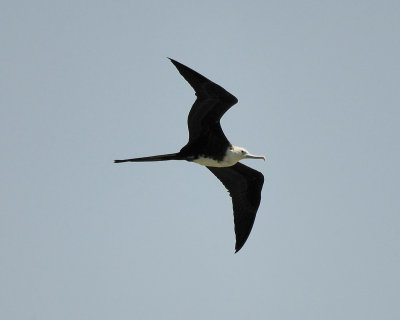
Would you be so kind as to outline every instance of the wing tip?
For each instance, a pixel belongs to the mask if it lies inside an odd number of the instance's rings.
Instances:
[[[239,244],[237,243],[236,242],[235,248],[235,252],[234,253],[236,254],[241,250],[244,245],[244,243]]]
[[[172,58],[168,57],[166,58],[169,59],[177,68],[179,65],[183,65],[182,64]]]

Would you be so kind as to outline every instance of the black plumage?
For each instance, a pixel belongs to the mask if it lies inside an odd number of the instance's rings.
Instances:
[[[261,199],[261,191],[263,186],[264,178],[261,173],[236,161],[233,165],[229,163],[224,163],[227,153],[235,148],[226,137],[220,125],[220,119],[232,106],[238,102],[237,98],[220,86],[188,67],[174,60],[170,59],[180,73],[194,89],[197,97],[190,111],[187,119],[189,134],[189,141],[179,152],[168,154],[122,160],[115,160],[116,163],[123,162],[135,162],[177,160],[195,161],[202,157],[215,160],[216,166],[206,166],[210,171],[220,180],[229,192],[232,199],[234,218],[236,239],[235,252],[240,250],[248,238],[254,223]],[[264,158],[247,154],[249,158]]]
[[[260,204],[261,198],[261,191],[263,186],[264,180],[263,174],[239,162],[234,165],[229,167],[207,167],[223,184],[229,192],[232,199],[233,208],[236,239],[235,250],[237,252],[241,249],[248,238],[252,229],[255,220],[256,214]]]

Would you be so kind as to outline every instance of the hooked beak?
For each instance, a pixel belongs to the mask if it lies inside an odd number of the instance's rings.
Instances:
[[[246,158],[257,159],[263,159],[265,162],[265,156],[258,156],[250,154],[248,154],[247,153]]]

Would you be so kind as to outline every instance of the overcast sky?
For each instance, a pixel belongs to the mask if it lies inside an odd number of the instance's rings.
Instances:
[[[0,318],[9,320],[152,319],[223,319],[400,320],[400,202],[399,198],[400,162],[400,3],[396,1],[3,1],[0,6],[0,261]],[[246,159],[244,163],[264,173],[265,179],[262,200],[251,236],[241,251],[234,255],[234,234],[231,201],[222,184],[204,167],[186,162],[113,164],[114,159],[177,152],[187,141],[186,117],[195,98],[194,92],[166,57],[171,57],[202,73],[234,94],[240,101],[223,117],[222,126],[231,143],[268,157],[266,162]]]

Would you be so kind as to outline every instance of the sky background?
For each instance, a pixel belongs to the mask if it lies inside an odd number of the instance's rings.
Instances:
[[[0,149],[0,318],[9,320],[124,319],[221,319],[400,320],[400,202],[399,198],[400,162],[400,2],[394,1],[56,1],[3,1],[0,6]],[[265,179],[262,200],[251,236],[239,254],[234,254],[234,237],[231,201],[222,184],[206,169],[189,162],[114,164],[113,159],[177,152],[187,141],[186,117],[195,98],[193,91],[166,57],[171,57],[195,69],[233,93],[240,101],[223,117],[222,126],[231,143],[267,157],[267,161],[245,160],[246,164],[264,173]]]

